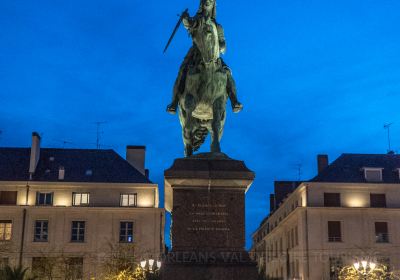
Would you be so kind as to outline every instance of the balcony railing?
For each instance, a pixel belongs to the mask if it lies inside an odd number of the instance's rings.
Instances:
[[[342,242],[342,237],[340,236],[330,236],[329,238],[328,236],[328,241],[331,242]]]
[[[377,233],[376,236],[376,243],[389,243],[389,234],[387,233]]]

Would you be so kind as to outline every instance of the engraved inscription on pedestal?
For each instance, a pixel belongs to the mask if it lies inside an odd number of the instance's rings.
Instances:
[[[224,231],[231,231],[227,224],[228,223],[227,219],[229,214],[227,211],[227,204],[216,203],[214,204],[205,202],[207,203],[192,203],[192,212],[189,213],[189,216],[192,217],[192,223],[187,229],[187,231],[217,231],[215,232]]]
[[[172,226],[173,246],[175,250],[182,250],[200,248],[203,250],[216,250],[220,249],[229,250],[243,250],[245,240],[244,231],[244,195],[242,192],[229,190],[187,190],[182,189],[174,191],[174,208],[172,212],[174,222]]]

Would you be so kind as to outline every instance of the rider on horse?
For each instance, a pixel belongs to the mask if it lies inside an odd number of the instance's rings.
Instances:
[[[222,26],[216,22],[216,4],[215,0],[201,0],[201,4],[197,13],[194,17],[190,17],[186,11],[182,17],[183,24],[193,38],[193,33],[201,22],[207,21],[212,23],[213,27],[216,29],[218,38],[218,44],[214,51],[214,53],[210,55],[209,59],[218,61],[226,72],[227,76],[227,90],[228,96],[231,101],[232,108],[235,113],[242,111],[243,105],[237,100],[236,87],[231,71],[220,56],[220,55],[226,52],[226,43]],[[180,96],[184,93],[186,82],[186,80],[189,68],[202,59],[200,52],[195,43],[193,45],[186,56],[181,66],[174,86],[172,102],[167,107],[167,111],[172,114],[175,114],[178,106]],[[208,63],[210,61],[203,61],[204,63]]]

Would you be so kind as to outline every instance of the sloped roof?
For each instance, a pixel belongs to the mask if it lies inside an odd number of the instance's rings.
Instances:
[[[151,183],[148,179],[113,150],[77,149],[64,149],[40,148],[40,157],[36,171],[33,177],[33,181],[58,182],[59,167],[64,167],[65,171],[64,182],[82,182],[105,183]],[[0,148],[0,181],[27,181],[29,177],[30,148]]]
[[[382,175],[382,182],[378,183],[400,183],[398,168],[400,168],[400,155],[394,154],[343,154],[333,162],[319,174],[317,176],[310,180],[310,182],[337,182],[360,183],[366,183],[364,175],[363,168],[383,168]]]

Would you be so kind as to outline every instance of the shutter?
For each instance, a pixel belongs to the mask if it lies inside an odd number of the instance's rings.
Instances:
[[[17,203],[17,191],[1,191],[0,194],[0,204],[3,205],[16,205]]]

